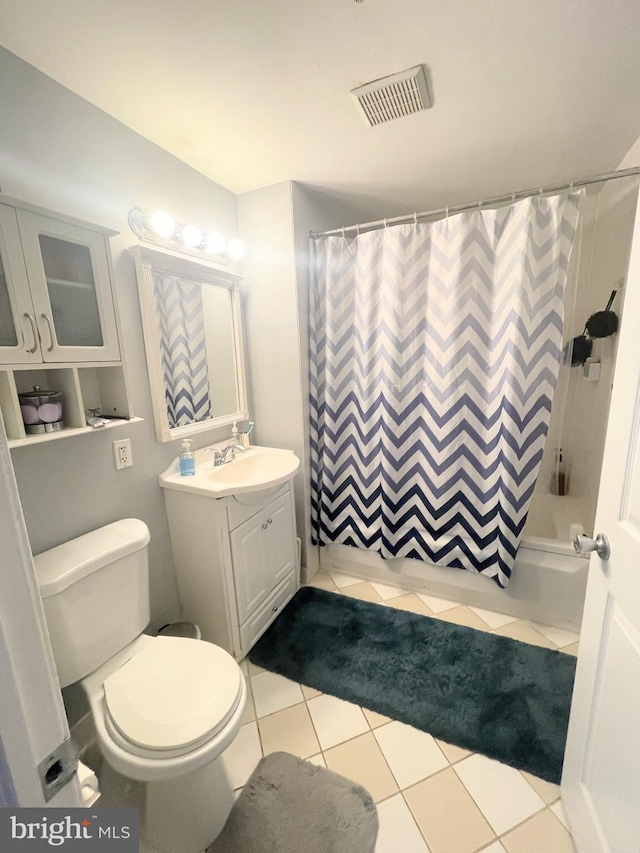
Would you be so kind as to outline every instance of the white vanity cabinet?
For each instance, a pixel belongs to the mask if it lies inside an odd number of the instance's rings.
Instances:
[[[291,515],[289,492],[269,502],[265,508],[231,531],[230,538],[239,622],[244,623],[266,596],[295,568],[295,554],[291,532]]]
[[[292,487],[290,481],[277,487],[218,499],[182,490],[164,489],[173,554],[184,618],[199,625],[204,639],[221,646],[241,660],[295,593],[299,585],[299,572]]]

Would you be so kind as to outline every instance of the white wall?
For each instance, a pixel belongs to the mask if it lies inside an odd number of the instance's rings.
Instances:
[[[601,359],[601,375],[598,382],[587,381],[580,366],[571,369],[571,380],[575,387],[574,403],[571,407],[567,421],[567,445],[570,450],[569,466],[569,491],[573,496],[589,500],[591,505],[590,528],[594,519],[608,418],[618,336],[607,337],[593,342],[592,358]],[[607,182],[597,197],[597,207],[591,238],[587,259],[589,264],[588,277],[579,287],[576,309],[576,328],[585,322],[590,315],[605,308],[612,290],[625,285],[633,230],[638,189],[638,182],[635,177]],[[612,309],[621,317],[624,303],[624,286],[616,296]]]
[[[245,278],[241,288],[246,340],[247,372],[250,405],[250,418],[256,422],[251,443],[293,450],[301,461],[301,467],[294,481],[295,498],[298,533],[302,538],[305,525],[304,500],[305,482],[302,385],[303,380],[298,319],[292,199],[292,183],[285,182],[237,196],[238,224],[247,252],[242,261],[242,273]]]
[[[117,297],[123,333],[122,348],[128,370],[134,411],[146,421],[97,433],[12,450],[12,457],[31,545],[35,553],[108,522],[127,516],[140,517],[151,529],[151,601],[153,621],[177,616],[178,602],[162,493],[156,478],[178,453],[177,443],[157,444],[154,433],[133,260],[125,249],[137,241],[127,225],[127,212],[136,205],[146,209],[167,208],[178,220],[195,222],[204,230],[219,230],[228,237],[236,236],[236,204],[234,195],[206,178],[4,50],[0,49],[0,183],[3,193],[120,231],[112,240]],[[129,470],[115,471],[111,441],[125,437],[131,438],[134,464]],[[225,436],[228,430],[201,434],[196,443],[198,447]]]
[[[609,410],[618,335],[593,341],[592,358],[600,360],[601,375],[597,382],[585,379],[582,367],[561,366],[558,383],[554,397],[550,427],[536,490],[536,495],[548,493],[555,465],[555,449],[562,448],[572,516],[566,522],[580,522],[590,536],[593,529]],[[639,180],[632,177],[589,186],[582,208],[581,239],[572,256],[572,267],[577,266],[576,278],[569,283],[565,303],[565,342],[581,334],[587,319],[594,313],[605,308],[612,290],[624,284],[626,280]],[[555,537],[550,518],[545,519],[545,501],[535,497],[524,534]],[[612,309],[621,317],[624,300],[624,287],[614,301]]]

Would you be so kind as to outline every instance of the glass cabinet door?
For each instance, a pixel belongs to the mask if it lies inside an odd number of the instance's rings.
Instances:
[[[15,210],[0,204],[0,363],[29,363],[42,361],[36,324],[22,252]]]
[[[18,218],[44,360],[53,362],[74,361],[120,360],[112,296],[110,275],[104,234],[48,218],[32,212],[19,210]]]
[[[63,347],[80,346],[102,347],[104,343],[103,338],[91,256],[88,246],[74,243],[44,234],[39,234],[38,238],[51,310],[51,319],[58,344]]]

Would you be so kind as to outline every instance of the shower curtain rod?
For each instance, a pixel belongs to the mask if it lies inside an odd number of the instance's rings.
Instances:
[[[511,202],[531,196],[561,191],[566,189],[570,190],[614,179],[628,177],[640,174],[640,166],[628,169],[616,171],[579,180],[533,189],[528,189],[487,198],[472,202],[449,206],[442,208],[405,215],[319,232],[310,231],[310,237],[314,239],[331,236],[343,236],[349,232],[355,232],[359,234],[361,230],[374,230],[381,227],[412,222],[416,222],[420,219],[445,216],[475,208],[481,208],[511,201]]]

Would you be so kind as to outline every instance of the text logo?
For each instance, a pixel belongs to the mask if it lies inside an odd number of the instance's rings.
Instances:
[[[113,853],[138,853],[138,810],[133,808],[107,808],[90,810],[83,808],[15,808],[0,809],[0,848],[23,853],[39,853],[43,851],[62,850],[69,853],[84,851],[88,852],[109,850]]]

